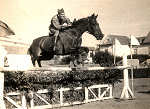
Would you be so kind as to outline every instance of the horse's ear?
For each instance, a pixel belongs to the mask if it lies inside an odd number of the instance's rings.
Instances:
[[[96,19],[98,17],[98,13],[95,17]]]
[[[95,17],[95,13],[94,12],[91,16],[91,17]]]
[[[96,16],[95,13],[94,13],[90,16],[96,19],[98,17],[98,13]]]
[[[75,17],[73,21],[74,22],[76,22],[77,21]]]
[[[77,21],[76,18],[74,18],[73,23],[71,24],[73,24]]]

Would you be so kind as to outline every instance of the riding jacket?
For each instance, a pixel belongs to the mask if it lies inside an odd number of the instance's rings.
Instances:
[[[56,15],[52,17],[51,23],[49,27],[50,32],[54,33],[53,32],[55,29],[56,31],[61,29],[65,26],[62,25],[67,24],[67,26],[70,26],[71,24],[70,19],[65,17],[64,18],[63,20],[60,20],[57,15]]]

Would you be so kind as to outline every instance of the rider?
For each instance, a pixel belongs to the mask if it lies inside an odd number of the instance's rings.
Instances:
[[[52,33],[55,38],[54,47],[54,51],[55,49],[55,47],[58,35],[59,35],[59,31],[62,29],[67,28],[65,27],[71,26],[71,24],[70,19],[65,16],[65,13],[63,7],[62,9],[58,9],[57,13],[58,11],[57,15],[53,16],[51,20],[51,23],[49,27],[50,33],[49,31],[49,36],[52,36]]]

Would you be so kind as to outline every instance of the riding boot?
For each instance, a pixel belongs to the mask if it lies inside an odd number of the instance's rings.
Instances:
[[[54,46],[53,50],[55,51],[56,50],[56,46],[58,34],[57,36],[53,36],[55,37]]]
[[[56,46],[57,40],[59,33],[59,31],[55,31],[54,38],[55,36],[54,46],[53,51],[57,50],[56,49]]]
[[[54,46],[53,51],[57,50],[56,49],[56,43],[57,37],[55,37]]]

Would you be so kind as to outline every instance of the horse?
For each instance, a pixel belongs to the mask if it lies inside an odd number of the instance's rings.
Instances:
[[[49,36],[42,36],[35,39],[33,41],[28,50],[29,55],[30,54],[33,66],[35,66],[35,62],[37,61],[39,67],[42,67],[41,62],[43,60],[51,60],[54,56],[55,55],[70,55],[74,56],[76,53],[76,55],[78,58],[81,52],[81,55],[83,51],[88,51],[85,47],[81,47],[82,39],[82,34],[87,31],[90,34],[94,36],[98,40],[102,39],[104,35],[101,30],[97,21],[97,17],[98,15],[93,14],[87,17],[76,20],[75,19],[72,23],[72,26],[68,27],[67,27],[64,29],[60,30],[60,32],[56,42],[56,44],[54,44],[55,37],[53,36],[47,35]],[[53,49],[55,45],[55,52]]]

